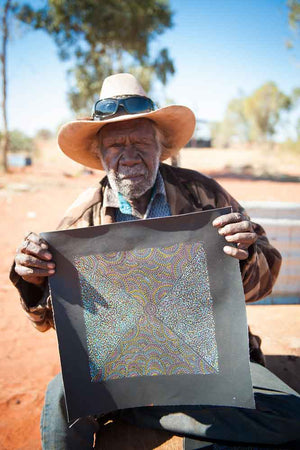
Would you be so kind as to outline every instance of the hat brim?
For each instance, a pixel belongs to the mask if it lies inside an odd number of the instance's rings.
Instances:
[[[92,150],[94,148],[99,130],[110,123],[146,118],[152,120],[158,127],[164,136],[163,149],[161,157],[162,161],[178,153],[179,150],[184,147],[191,138],[194,132],[196,122],[194,113],[187,107],[179,105],[172,105],[150,112],[138,114],[123,115],[102,121],[86,120],[76,120],[63,125],[59,131],[58,138],[58,144],[61,150],[69,157],[75,161],[83,165],[94,169],[103,170],[102,162]]]

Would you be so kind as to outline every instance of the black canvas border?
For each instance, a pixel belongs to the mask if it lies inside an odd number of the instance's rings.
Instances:
[[[224,254],[223,247],[227,241],[210,224],[217,216],[231,212],[231,207],[223,208],[163,218],[127,222],[77,229],[43,233],[40,234],[49,244],[49,248],[56,263],[56,274],[50,278],[50,284],[61,362],[68,415],[70,421],[88,415],[104,414],[114,410],[153,405],[217,405],[253,408],[254,402],[250,372],[246,310],[238,260]],[[206,255],[211,295],[213,299],[213,310],[218,350],[219,374],[135,377],[103,382],[91,382],[90,377],[85,325],[80,295],[81,291],[78,274],[74,265],[74,258],[94,254],[131,250],[136,248],[163,247],[180,242],[203,242]]]

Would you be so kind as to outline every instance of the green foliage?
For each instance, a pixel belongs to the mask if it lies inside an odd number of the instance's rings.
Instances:
[[[295,106],[299,103],[300,97],[300,87],[295,87],[297,88],[294,88],[291,95],[291,99],[293,106]]]
[[[289,11],[289,24],[292,29],[296,31],[299,31],[300,21],[300,4],[299,0],[288,0],[287,4]]]
[[[245,99],[245,112],[250,128],[250,140],[261,142],[267,140],[273,136],[280,118],[280,113],[285,110],[289,110],[292,104],[291,98],[280,91],[274,82],[268,82],[256,90],[252,95]]]
[[[297,105],[300,97],[300,88],[295,88],[289,96],[280,91],[275,82],[268,82],[257,89],[250,95],[231,100],[226,110],[223,121],[213,125],[212,130],[212,138],[214,146],[219,146],[226,147],[235,142],[244,143],[249,142],[263,143],[271,140],[276,131],[276,127],[280,123],[281,117],[283,112],[288,111]]]
[[[21,153],[32,154],[36,152],[36,147],[33,139],[29,137],[25,134],[22,132],[18,130],[14,130],[10,132],[9,133],[9,151],[13,153]],[[2,137],[0,134],[0,142]]]
[[[300,141],[300,116],[297,121],[296,126],[297,140]]]
[[[213,146],[218,147],[227,147],[234,141],[249,141],[249,126],[246,115],[245,110],[245,100],[243,97],[239,97],[230,101],[226,109],[223,121],[214,123],[211,128],[212,142]]]
[[[35,138],[44,140],[48,140],[52,138],[54,135],[52,131],[48,129],[44,129],[43,127],[43,129],[39,129],[36,133]]]
[[[286,47],[289,49],[294,49],[295,45],[295,42],[299,35],[300,23],[300,4],[299,0],[289,0],[287,1],[287,5],[289,12],[288,17],[289,25],[291,29],[293,32],[293,37],[286,42]]]
[[[151,85],[155,77],[165,85],[169,75],[174,74],[174,66],[166,48],[161,49],[154,59],[150,57],[149,50],[151,42],[166,30],[172,26],[172,13],[170,9],[168,0],[80,0],[75,2],[71,0],[48,0],[43,8],[34,7],[32,3],[23,5],[18,12],[18,17],[24,22],[31,25],[35,29],[44,29],[53,37],[59,49],[59,54],[62,59],[75,59],[75,66],[70,72],[71,80],[75,82],[68,95],[71,107],[78,112],[86,111],[99,93],[103,79],[112,73],[125,71],[140,72],[142,76],[142,82],[147,92],[151,89]]]

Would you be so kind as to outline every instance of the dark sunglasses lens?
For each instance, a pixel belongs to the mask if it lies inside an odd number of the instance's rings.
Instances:
[[[108,99],[106,100],[100,101],[96,103],[95,108],[95,114],[105,115],[109,115],[114,114],[117,110],[118,106],[118,102],[112,99]]]
[[[150,111],[154,109],[154,106],[151,100],[147,98],[139,97],[130,97],[128,98],[123,100],[124,105],[128,112],[131,113],[137,113],[146,111]]]

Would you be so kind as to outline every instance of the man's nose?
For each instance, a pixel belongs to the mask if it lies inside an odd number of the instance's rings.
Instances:
[[[122,155],[120,162],[120,163],[124,165],[131,166],[141,163],[141,159],[137,151],[134,146],[130,145],[126,145],[123,150]]]

